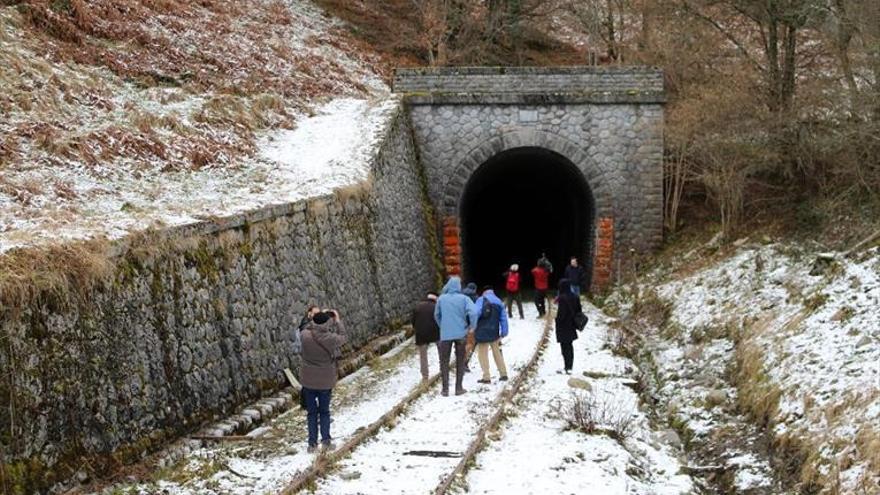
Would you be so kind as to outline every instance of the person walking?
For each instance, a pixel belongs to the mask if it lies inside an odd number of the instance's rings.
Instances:
[[[570,262],[564,271],[563,278],[568,280],[570,284],[572,293],[579,297],[581,287],[585,280],[585,272],[583,268],[579,266],[577,257],[570,257]]]
[[[536,265],[531,271],[534,283],[535,294],[534,299],[539,318],[543,317],[546,312],[546,291],[548,290],[549,274],[548,270],[541,264],[541,260],[539,259]]]
[[[524,319],[520,289],[520,275],[518,271],[519,266],[515,263],[511,265],[509,270],[503,273],[503,277],[505,278],[506,301],[508,317],[512,318],[513,303],[515,299],[519,311],[520,319]]]
[[[478,316],[476,326],[474,331],[479,362],[482,370],[482,378],[477,382],[487,384],[491,383],[491,379],[488,358],[488,352],[490,348],[497,368],[499,372],[501,381],[508,381],[507,370],[499,341],[508,334],[508,318],[505,312],[503,303],[495,294],[491,285],[483,288],[482,294],[475,304],[475,311]]]
[[[337,361],[341,356],[341,348],[347,341],[344,326],[338,313],[334,310],[316,313],[301,334],[302,346],[302,363],[300,371],[300,381],[302,385],[302,393],[305,398],[307,409],[308,439],[308,453],[317,452],[318,431],[320,425],[321,443],[324,448],[330,450],[335,449],[330,432],[330,408],[331,392],[337,381]]]
[[[425,299],[417,303],[412,315],[412,323],[415,335],[415,342],[419,352],[421,377],[423,381],[427,381],[430,377],[428,362],[428,348],[430,344],[435,344],[439,341],[440,335],[440,330],[434,318],[434,312],[438,295],[434,292],[428,292]]]
[[[456,360],[456,384],[455,395],[461,395],[467,392],[462,386],[466,357],[466,336],[476,318],[473,302],[461,292],[461,281],[459,277],[453,275],[445,285],[435,306],[434,315],[435,320],[440,329],[440,341],[438,345],[440,357],[440,369],[442,380],[442,396],[449,396],[449,364],[450,354],[454,345]]]
[[[562,279],[559,283],[559,292],[557,300],[557,311],[555,319],[555,331],[557,341],[560,345],[564,363],[564,373],[571,374],[573,366],[573,341],[577,339],[577,328],[574,317],[582,311],[580,299],[571,289],[571,285],[569,279]]]

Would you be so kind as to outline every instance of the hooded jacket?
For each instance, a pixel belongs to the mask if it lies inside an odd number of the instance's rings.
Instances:
[[[492,290],[487,290],[483,294],[477,301],[475,305],[475,313],[478,315],[475,333],[475,340],[480,343],[493,342],[499,338],[507,336],[508,332],[508,317],[505,311],[503,302],[496,296]],[[493,305],[493,311],[489,312],[484,312],[484,308],[489,305]]]
[[[574,316],[582,310],[580,298],[571,292],[571,282],[566,279],[561,279],[559,283],[558,307],[555,319],[555,327],[557,342],[564,343],[571,342],[578,339]]]
[[[461,281],[459,277],[452,276],[444,287],[435,307],[434,318],[440,328],[440,341],[456,340],[465,338],[468,328],[473,327],[477,317],[474,305],[470,298],[461,292]]]
[[[329,390],[335,386],[337,379],[337,359],[341,354],[341,347],[347,340],[342,322],[331,319],[320,325],[314,321],[309,322],[301,334],[302,346],[300,376],[300,381],[303,387],[315,390]]]

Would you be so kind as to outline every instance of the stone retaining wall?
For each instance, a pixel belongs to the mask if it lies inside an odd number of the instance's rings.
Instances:
[[[345,321],[354,347],[361,345],[377,333],[406,320],[414,300],[436,283],[426,220],[422,173],[418,170],[409,122],[401,108],[394,110],[375,156],[370,181],[319,198],[248,213],[219,223],[208,222],[156,234],[120,249],[113,280],[73,301],[41,296],[36,303],[0,314],[0,396],[3,404],[0,408],[0,492],[34,493],[81,471],[102,470],[137,459],[141,454],[278,388],[284,383],[282,369],[299,365],[291,353],[292,333],[309,302],[337,308]]]

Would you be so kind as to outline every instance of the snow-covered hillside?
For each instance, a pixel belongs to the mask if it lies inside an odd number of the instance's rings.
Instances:
[[[26,7],[0,7],[0,109],[0,251],[61,240],[106,236],[114,239],[134,230],[187,223],[322,194],[366,178],[364,157],[394,105],[368,54],[359,53],[337,23],[305,0],[274,1],[262,0],[245,7],[235,2],[204,7],[190,3],[175,12],[128,12],[131,33],[119,34],[108,2],[76,3],[95,24],[77,42],[40,35],[30,24]],[[116,40],[124,35],[136,38],[129,46]]]
[[[639,280],[639,296],[631,289],[620,294],[624,314],[634,312],[634,305],[654,304],[656,312],[668,312],[668,318],[656,334],[648,338],[659,381],[657,392],[673,420],[698,445],[703,438],[716,454],[716,461],[729,463],[740,491],[762,487],[766,490],[748,493],[780,493],[774,485],[770,462],[747,450],[759,444],[758,429],[766,420],[776,452],[776,467],[795,468],[796,475],[788,484],[837,490],[841,493],[876,493],[880,482],[880,279],[880,251],[876,248],[846,258],[842,253],[817,253],[787,244],[742,244],[722,256],[700,256],[697,249],[678,259],[673,270],[666,265]],[[733,431],[739,440],[730,438]]]

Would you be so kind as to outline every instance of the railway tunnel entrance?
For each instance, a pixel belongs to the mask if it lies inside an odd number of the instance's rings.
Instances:
[[[549,257],[555,268],[550,284],[556,284],[571,256],[577,256],[587,275],[589,285],[592,270],[595,206],[592,193],[581,171],[568,158],[549,150],[536,147],[524,147],[504,151],[490,158],[476,169],[466,184],[460,205],[460,212],[463,272],[465,280],[476,282],[479,286],[490,284],[499,289],[503,289],[502,273],[513,263],[517,263],[524,274],[525,287],[532,287],[530,271],[543,251]]]

